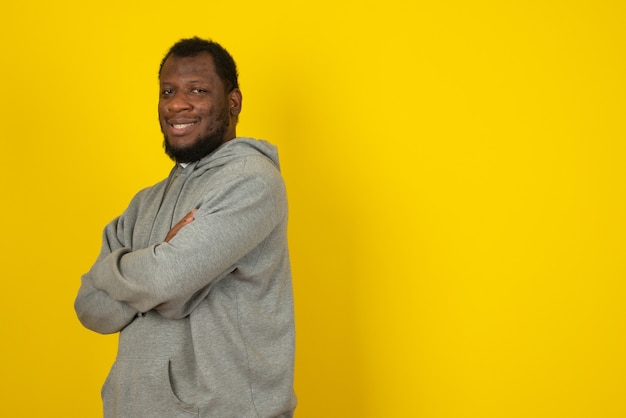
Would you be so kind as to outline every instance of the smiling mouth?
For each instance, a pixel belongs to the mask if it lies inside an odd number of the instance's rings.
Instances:
[[[166,123],[169,127],[169,131],[170,135],[177,136],[184,136],[189,134],[195,129],[194,125],[196,125],[199,121],[171,121]]]
[[[173,128],[178,129],[184,129],[191,126],[195,124],[195,122],[191,122],[193,123],[176,123],[170,124]]]

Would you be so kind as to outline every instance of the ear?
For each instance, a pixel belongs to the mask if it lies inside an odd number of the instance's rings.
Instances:
[[[237,88],[231,91],[228,96],[229,98],[229,102],[230,114],[235,117],[237,117],[241,111],[242,107],[242,92]]]

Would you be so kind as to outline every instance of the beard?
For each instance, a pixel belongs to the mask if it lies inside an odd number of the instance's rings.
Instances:
[[[228,128],[229,120],[228,108],[224,110],[217,121],[218,127],[214,132],[199,137],[193,144],[186,147],[173,147],[168,139],[167,135],[164,134],[164,140],[163,144],[166,154],[173,160],[178,163],[189,163],[197,161],[210,154],[225,142],[225,134]]]

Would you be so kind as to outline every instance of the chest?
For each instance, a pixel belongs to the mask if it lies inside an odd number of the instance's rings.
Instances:
[[[207,183],[200,181],[187,181],[183,176],[178,176],[165,183],[155,187],[149,191],[138,207],[135,218],[134,224],[127,237],[133,250],[143,248],[163,242],[170,229],[188,213],[193,209],[200,206],[207,191]]]

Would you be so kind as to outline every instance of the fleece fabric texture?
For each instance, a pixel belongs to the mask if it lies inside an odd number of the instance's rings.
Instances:
[[[75,304],[77,315],[84,326],[101,334],[120,332],[118,355],[102,389],[105,418],[175,418],[182,417],[247,418],[292,417],[296,402],[293,391],[294,325],[291,273],[287,243],[287,203],[284,183],[280,173],[276,148],[267,142],[248,138],[237,138],[225,143],[210,155],[184,168],[176,166],[167,179],[138,193],[123,214],[105,227],[101,254],[88,273],[83,276]],[[193,222],[187,225],[167,244],[164,239],[169,230],[193,208],[198,209]]]

